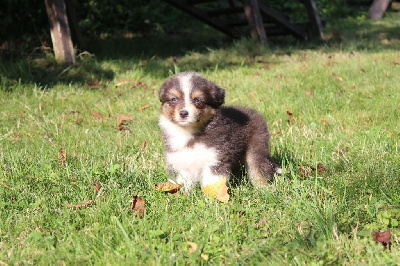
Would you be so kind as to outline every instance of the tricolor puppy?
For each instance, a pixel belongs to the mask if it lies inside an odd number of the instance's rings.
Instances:
[[[274,173],[280,173],[281,169],[271,161],[268,142],[269,138],[268,128],[262,116],[253,110],[244,108],[220,107],[224,102],[225,91],[195,72],[183,72],[167,79],[160,88],[159,97],[162,104],[159,123],[164,137],[166,164],[167,162],[170,181],[184,185],[185,190],[189,191],[194,185],[200,183],[202,187],[215,183],[225,177],[229,180],[231,175],[239,172],[242,165],[246,165],[251,183],[256,186],[263,186],[273,179]]]

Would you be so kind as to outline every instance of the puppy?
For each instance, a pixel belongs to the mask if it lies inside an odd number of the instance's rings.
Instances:
[[[264,186],[273,179],[274,173],[280,173],[281,169],[271,161],[268,142],[269,134],[267,126],[263,118],[256,111],[246,108],[220,107],[224,103],[225,91],[195,72],[184,72],[166,79],[159,91],[159,98],[162,104],[159,125],[162,131],[165,147],[165,156],[171,182],[182,184],[187,192],[195,185],[200,183],[202,187],[215,183],[225,177],[229,180],[232,175],[239,172],[242,165],[246,165],[250,181],[255,186]]]

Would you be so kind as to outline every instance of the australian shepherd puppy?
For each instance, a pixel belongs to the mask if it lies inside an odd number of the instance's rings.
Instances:
[[[247,170],[251,183],[256,186],[264,186],[273,179],[274,173],[280,173],[281,169],[271,161],[268,142],[269,134],[267,126],[262,116],[253,110],[245,108],[221,107],[224,102],[225,91],[195,72],[183,72],[167,79],[160,88],[159,97],[162,104],[159,124],[164,138],[166,162],[168,166],[168,173],[172,182],[184,185],[185,190],[189,191],[193,186],[199,183],[203,187],[217,182],[225,176],[228,181],[232,174],[238,173],[242,165],[246,165]]]

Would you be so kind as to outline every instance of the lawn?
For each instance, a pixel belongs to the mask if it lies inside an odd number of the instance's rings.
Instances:
[[[183,39],[178,36],[149,41],[141,39],[100,40],[88,42],[93,52],[80,53],[76,64],[67,68],[55,64],[51,54],[42,50],[14,60],[3,60],[0,65],[0,265],[31,264],[258,264],[397,264],[400,260],[399,238],[400,234],[400,16],[395,13],[378,22],[346,20],[328,28],[325,42],[298,42],[285,38],[270,39],[271,48],[258,47],[246,40],[231,43],[219,37],[212,41]],[[229,188],[230,198],[226,204],[210,199],[198,188],[189,194],[167,194],[154,190],[153,186],[166,180],[161,135],[157,125],[159,112],[158,89],[166,77],[183,70],[196,70],[226,89],[226,105],[244,105],[258,110],[268,122],[271,135],[271,153],[275,161],[283,166],[284,173],[266,188],[255,189],[247,181]],[[385,232],[389,227],[391,235],[391,249],[373,240],[373,232]],[[145,211],[141,217],[131,211],[132,198],[136,195],[145,201]]]

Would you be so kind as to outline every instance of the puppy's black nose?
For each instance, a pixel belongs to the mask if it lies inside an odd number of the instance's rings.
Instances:
[[[186,118],[189,114],[189,112],[185,110],[181,110],[179,113],[180,117],[182,118]]]

